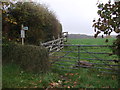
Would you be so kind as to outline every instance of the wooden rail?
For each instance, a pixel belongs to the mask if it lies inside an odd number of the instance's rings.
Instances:
[[[64,45],[64,42],[68,41],[67,40],[68,32],[63,32],[62,35],[62,37],[57,36],[59,37],[58,38],[44,43],[41,43],[41,45],[46,47],[50,53],[48,54],[51,55],[55,52],[58,51],[59,51],[65,47],[60,45]]]

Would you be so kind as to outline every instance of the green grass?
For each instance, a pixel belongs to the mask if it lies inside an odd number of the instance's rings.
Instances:
[[[115,75],[110,74],[106,74],[98,72],[98,69],[94,69],[80,68],[76,70],[70,69],[62,69],[58,67],[61,66],[67,66],[67,65],[61,65],[55,64],[52,66],[52,70],[48,73],[44,74],[37,74],[26,72],[17,65],[13,64],[3,65],[3,87],[6,88],[56,88],[54,87],[61,88],[116,88],[118,87],[117,76]],[[101,45],[106,44],[103,39],[71,39],[67,42],[70,43],[74,44],[91,45]],[[75,62],[74,63],[68,62],[60,61],[60,63],[67,64],[75,64]],[[69,51],[73,49],[75,51],[76,51],[73,47],[69,48],[70,47],[67,47],[63,50],[69,50]],[[77,53],[72,53],[67,56],[77,57],[76,56]],[[91,56],[83,54],[82,57],[88,58],[92,57]],[[97,47],[96,51],[105,51],[105,49],[98,49]],[[110,41],[108,45],[112,44],[112,41],[115,39],[110,39]],[[56,55],[62,55],[66,53],[64,53],[56,53]],[[77,61],[76,60],[76,59],[67,59],[71,61]],[[91,51],[94,49],[88,48],[86,48],[87,50]],[[110,56],[109,59],[113,59],[113,56]],[[107,56],[98,56],[104,58]],[[73,67],[74,66],[69,65],[68,66]],[[110,49],[106,49],[107,51]],[[66,59],[68,58],[64,58],[62,59]],[[108,60],[108,57],[107,58]]]
[[[109,66],[103,65],[99,65],[99,63],[104,64],[108,64],[108,63],[113,65],[117,65],[117,63],[108,61],[92,60],[86,60],[89,59],[96,59],[111,60],[116,60],[119,58],[115,55],[103,54],[94,54],[84,53],[80,53],[80,60],[85,61],[87,61],[93,63],[98,63],[98,65],[93,66],[96,67],[110,68]],[[114,40],[114,38],[110,38],[108,43],[105,43],[105,39],[102,39],[98,38],[96,39],[71,39],[66,43],[68,44],[72,43],[73,44],[79,44],[81,45],[80,43],[82,42],[82,45],[107,45],[112,45],[112,43]],[[112,49],[108,47],[80,47],[80,52],[88,52],[103,53],[112,53]],[[72,46],[70,47],[66,47],[61,51],[75,51],[70,53],[66,56],[69,57],[74,57],[78,58],[78,47]],[[78,63],[74,63],[77,62],[78,59],[62,58],[63,60],[67,60],[65,59],[69,60],[68,62],[65,61],[59,61],[59,63],[66,64],[63,66],[67,67],[67,66],[71,67],[72,66],[67,64],[76,64]],[[64,56],[62,55],[66,54],[66,52],[62,53],[60,52],[56,54],[59,55]],[[105,71],[109,72],[107,70],[99,69],[101,71]],[[69,61],[75,61],[73,62],[69,62]],[[62,66],[64,65],[60,65],[58,66]]]
[[[90,38],[84,39],[85,38],[81,39],[70,39],[69,38],[68,43],[76,44],[85,45],[111,45],[115,39],[116,38],[108,38],[108,42],[106,44],[105,40],[106,42],[106,38],[98,38],[88,39]]]
[[[110,88],[117,88],[118,83],[117,82],[117,77],[113,75],[111,75],[96,73],[96,71],[95,70],[83,69],[81,68],[80,70],[72,71],[59,71],[56,69],[58,71],[54,71],[50,73],[44,74],[34,74],[26,72],[18,67],[18,66],[13,64],[9,64],[9,65],[4,66],[3,71],[3,88],[49,88],[53,87],[66,88],[98,88],[105,88],[103,87]]]
[[[37,74],[26,72],[17,65],[13,64],[8,64],[4,66],[3,67],[3,73],[2,77],[3,75],[2,79],[3,78],[2,80],[3,88],[35,88],[39,87],[40,88],[44,88],[48,86],[50,82],[54,82],[58,80],[59,80],[59,78],[57,73],[54,73],[50,72],[52,73],[42,74]]]

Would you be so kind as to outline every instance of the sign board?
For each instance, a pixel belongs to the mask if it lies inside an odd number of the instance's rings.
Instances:
[[[25,30],[21,30],[21,38],[25,38]]]
[[[23,30],[28,30],[28,27],[23,27]]]

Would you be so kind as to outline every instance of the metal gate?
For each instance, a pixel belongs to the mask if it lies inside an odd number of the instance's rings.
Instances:
[[[119,71],[119,67],[120,65],[118,64],[120,60],[119,61],[117,56],[112,54],[112,50],[111,47],[113,46],[101,45],[58,45],[63,47],[65,48],[59,51],[54,51],[54,54],[50,55],[50,60],[53,68],[64,70],[72,70],[70,69],[75,70],[81,68],[97,69],[97,71],[105,73],[110,73],[115,74]],[[59,46],[54,44],[53,46]],[[49,53],[53,53],[51,50]]]

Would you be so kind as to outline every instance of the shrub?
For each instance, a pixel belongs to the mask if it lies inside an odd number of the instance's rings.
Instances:
[[[3,64],[10,63],[14,63],[20,65],[20,67],[21,67],[27,71],[32,72],[39,73],[44,72],[45,74],[45,72],[49,71],[50,65],[48,57],[48,53],[46,49],[45,48],[41,46],[26,45],[22,46],[24,45],[6,44],[4,45],[3,46]]]
[[[50,10],[47,6],[33,2],[18,2],[14,3],[8,3],[9,6],[7,6],[5,2],[3,5],[3,11],[6,13],[2,13],[3,19],[2,25],[3,29],[3,36],[7,37],[6,38],[11,40],[14,41],[20,42],[20,35],[21,25],[28,26],[29,28],[28,32],[27,30],[26,33],[26,43],[34,45],[39,45],[40,41],[43,42],[45,42],[53,39],[53,35],[56,39],[57,38],[59,34],[60,36],[62,32],[62,26],[56,16],[53,11]],[[5,8],[7,9],[4,9]]]

